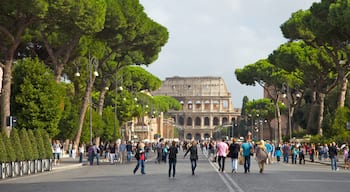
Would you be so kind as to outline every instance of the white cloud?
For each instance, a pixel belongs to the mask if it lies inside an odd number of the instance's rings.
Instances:
[[[266,58],[273,50],[286,41],[283,37],[279,27],[284,22],[290,17],[292,13],[300,9],[308,9],[315,0],[198,0],[139,0],[145,9],[146,13],[153,19],[167,28],[169,32],[170,37],[167,44],[163,47],[158,60],[146,69],[160,78],[163,79],[174,76],[220,76],[224,78],[229,90],[233,97],[233,103],[235,107],[241,107],[242,97],[247,96],[251,99],[261,98],[263,94],[262,88],[256,87],[250,87],[239,84],[235,77],[234,72],[235,68],[242,68],[246,65],[253,63],[260,59]]]

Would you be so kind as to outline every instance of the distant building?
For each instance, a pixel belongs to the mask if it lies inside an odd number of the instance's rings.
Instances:
[[[162,86],[159,90],[152,92],[152,95],[160,95],[171,96],[178,100],[182,105],[182,110],[178,111],[171,110],[166,114],[174,119],[175,126],[180,132],[180,138],[193,139],[199,140],[202,139],[207,139],[213,136],[214,131],[220,127],[233,125],[240,115],[240,109],[234,109],[232,102],[231,94],[228,90],[224,81],[221,77],[171,77],[164,80]]]

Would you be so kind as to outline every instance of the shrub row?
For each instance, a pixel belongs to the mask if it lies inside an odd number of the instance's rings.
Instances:
[[[0,163],[4,163],[20,161],[25,161],[47,159],[52,159],[53,157],[52,149],[50,140],[49,135],[45,130],[41,129],[30,130],[22,129],[19,130],[14,128],[11,132],[9,138],[3,131],[0,135]]]

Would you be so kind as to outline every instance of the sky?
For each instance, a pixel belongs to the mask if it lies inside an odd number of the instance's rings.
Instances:
[[[309,9],[313,2],[319,2],[319,0],[140,0],[148,16],[158,23],[166,27],[169,33],[169,38],[167,44],[163,47],[158,59],[147,67],[144,68],[162,80],[168,77],[180,76],[181,77],[214,76],[223,78],[232,97],[232,101],[234,108],[241,108],[243,97],[247,95],[250,100],[263,98],[263,90],[259,85],[253,86],[248,86],[240,84],[234,73],[235,69],[240,68],[266,58],[283,43],[287,42],[280,29],[280,25],[289,19],[292,13],[302,9],[304,10]]]

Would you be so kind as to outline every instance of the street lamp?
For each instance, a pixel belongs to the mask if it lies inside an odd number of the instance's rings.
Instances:
[[[92,82],[93,74],[95,77],[99,76],[98,71],[97,73],[98,62],[97,58],[93,56],[90,55],[90,51],[89,54],[89,86],[91,87],[90,90],[90,144],[92,144],[92,87],[93,87]],[[94,72],[91,71],[94,70]]]

